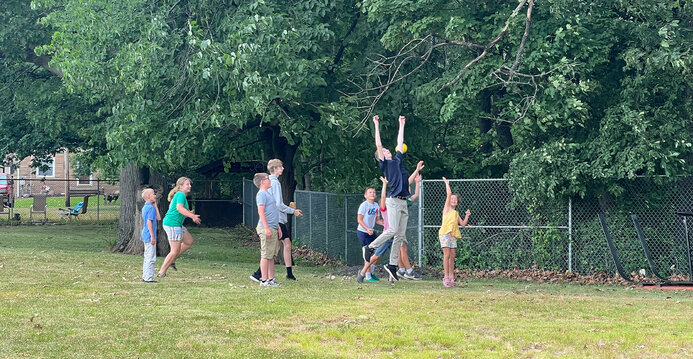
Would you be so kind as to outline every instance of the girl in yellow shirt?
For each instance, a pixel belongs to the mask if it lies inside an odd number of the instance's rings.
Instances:
[[[466,210],[464,219],[461,218],[456,210],[460,195],[452,193],[449,182],[444,176],[443,178],[446,188],[446,200],[443,211],[442,224],[439,233],[439,238],[443,253],[443,261],[444,273],[443,284],[447,287],[455,287],[454,269],[455,253],[457,246],[456,240],[462,237],[458,226],[466,226],[471,213],[469,209]]]

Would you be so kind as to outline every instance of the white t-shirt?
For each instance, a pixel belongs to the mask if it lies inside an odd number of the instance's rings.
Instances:
[[[358,212],[359,215],[363,215],[363,222],[371,229],[373,228],[376,222],[376,219],[379,214],[379,207],[378,203],[369,203],[368,201],[364,201],[359,207]],[[359,224],[357,230],[367,233],[367,229]]]

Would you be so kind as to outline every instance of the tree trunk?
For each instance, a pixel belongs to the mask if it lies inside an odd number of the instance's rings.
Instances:
[[[139,186],[135,192],[135,212],[132,219],[133,225],[133,230],[131,236],[122,252],[126,254],[142,255],[144,250],[143,243],[141,240],[141,234],[144,227],[144,223],[142,217],[142,209],[144,205],[144,201],[141,196],[142,190],[146,188],[153,188],[159,198],[157,203],[162,219],[168,208],[168,201],[167,197],[168,191],[168,186],[164,177],[156,173],[151,173],[147,170],[140,170],[142,180],[148,179],[148,184]],[[162,221],[157,221],[157,239],[157,256],[166,256],[170,250],[168,239],[163,229]]]
[[[140,170],[134,162],[129,162],[120,172],[120,210],[119,223],[118,238],[113,249],[116,252],[122,252],[125,250],[133,236],[136,227],[137,203],[137,191],[140,187],[141,179],[141,174]]]

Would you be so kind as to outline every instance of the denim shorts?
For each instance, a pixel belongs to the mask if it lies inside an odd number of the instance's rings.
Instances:
[[[389,249],[391,248],[393,241],[393,239],[391,238],[385,242],[379,247],[375,250],[374,255],[380,257]]]
[[[178,227],[171,227],[164,225],[163,228],[167,235],[169,241],[181,241],[182,239],[183,233],[188,231],[187,228],[182,226]]]

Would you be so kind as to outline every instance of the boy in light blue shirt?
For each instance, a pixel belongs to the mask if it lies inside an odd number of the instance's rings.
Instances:
[[[147,188],[142,191],[141,196],[145,200],[145,204],[142,209],[143,227],[141,234],[141,239],[144,245],[144,256],[142,276],[142,281],[148,283],[157,283],[154,279],[154,269],[156,258],[156,245],[157,221],[161,219],[159,211],[156,205],[156,197],[155,192],[152,188]]]

